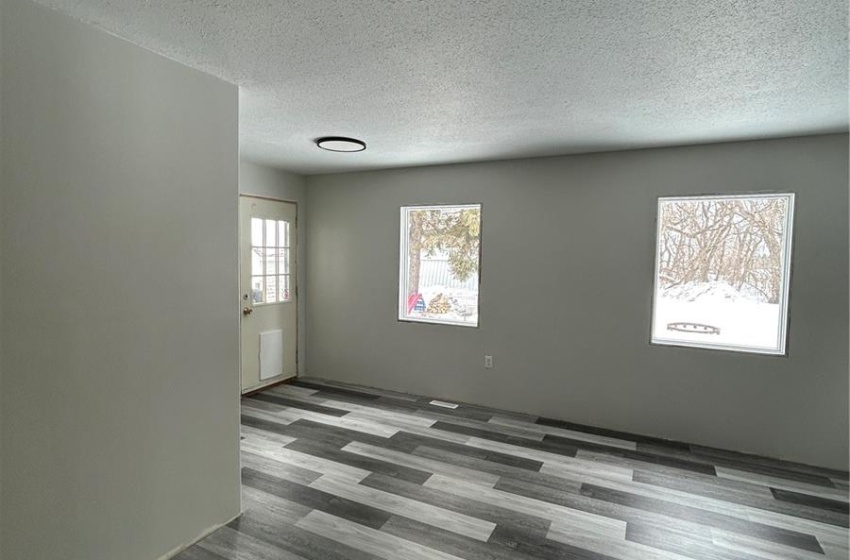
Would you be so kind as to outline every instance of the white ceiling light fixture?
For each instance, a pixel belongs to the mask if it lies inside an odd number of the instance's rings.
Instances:
[[[343,137],[323,137],[316,140],[316,143],[319,148],[330,151],[339,152],[355,152],[364,151],[366,148],[366,144],[362,141],[353,138]]]

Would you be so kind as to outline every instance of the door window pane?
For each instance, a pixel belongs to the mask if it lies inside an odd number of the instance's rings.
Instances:
[[[280,264],[281,268],[280,271],[285,274],[290,274],[289,266],[290,262],[289,261],[289,248],[281,248],[279,254]]]
[[[266,302],[273,302],[277,301],[277,278],[270,276],[265,278],[266,288]]]
[[[279,241],[279,246],[284,247],[289,247],[290,244],[289,239],[289,223],[285,221],[278,221]]]
[[[251,244],[253,247],[262,246],[264,245],[263,240],[263,220],[258,218],[251,218]]]
[[[276,222],[272,220],[264,220],[265,224],[265,241],[264,246],[272,248],[277,246]]]
[[[251,249],[252,269],[252,276],[259,276],[264,274],[263,269],[263,255],[265,250],[261,248],[255,247]]]
[[[265,275],[277,275],[277,258],[278,254],[276,250],[268,250],[267,249],[268,253],[265,259]]]
[[[290,225],[288,221],[257,218],[252,218],[251,226],[252,244],[252,299],[255,304],[286,302],[291,301],[289,289],[289,276],[291,267],[289,246],[290,238]]]
[[[252,278],[251,286],[252,284],[252,302],[256,304],[265,303],[264,295],[265,291],[264,284],[264,277],[261,276],[257,277],[256,276]]]
[[[278,285],[280,293],[279,301],[284,302],[291,300],[290,290],[290,286],[289,282],[290,278],[289,275],[282,275],[278,277]]]

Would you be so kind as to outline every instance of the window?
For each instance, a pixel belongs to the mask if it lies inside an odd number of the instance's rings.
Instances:
[[[768,194],[761,195],[683,197],[659,198],[652,343],[722,349],[768,354],[785,354],[789,275],[794,194]]]
[[[401,208],[401,227],[399,313],[399,320],[468,326],[475,328],[478,324],[478,312],[481,204],[447,206],[410,206]]]
[[[251,218],[252,298],[254,304],[265,304],[291,301],[290,286],[290,225],[287,221],[257,218]]]

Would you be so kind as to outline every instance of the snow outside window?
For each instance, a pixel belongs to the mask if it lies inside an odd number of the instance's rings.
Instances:
[[[659,199],[654,301],[651,342],[661,344],[720,349],[767,354],[785,354],[794,194],[779,194],[724,196],[672,197]]]
[[[401,208],[399,320],[478,327],[478,316],[481,204],[445,206],[409,206]]]

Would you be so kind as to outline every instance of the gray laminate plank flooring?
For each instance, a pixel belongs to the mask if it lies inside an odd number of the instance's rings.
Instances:
[[[435,407],[427,397],[308,378],[243,399],[242,442],[243,515],[178,555],[177,560],[376,560],[657,560],[836,560],[848,558],[848,473],[638,435],[462,403],[455,409]]]

